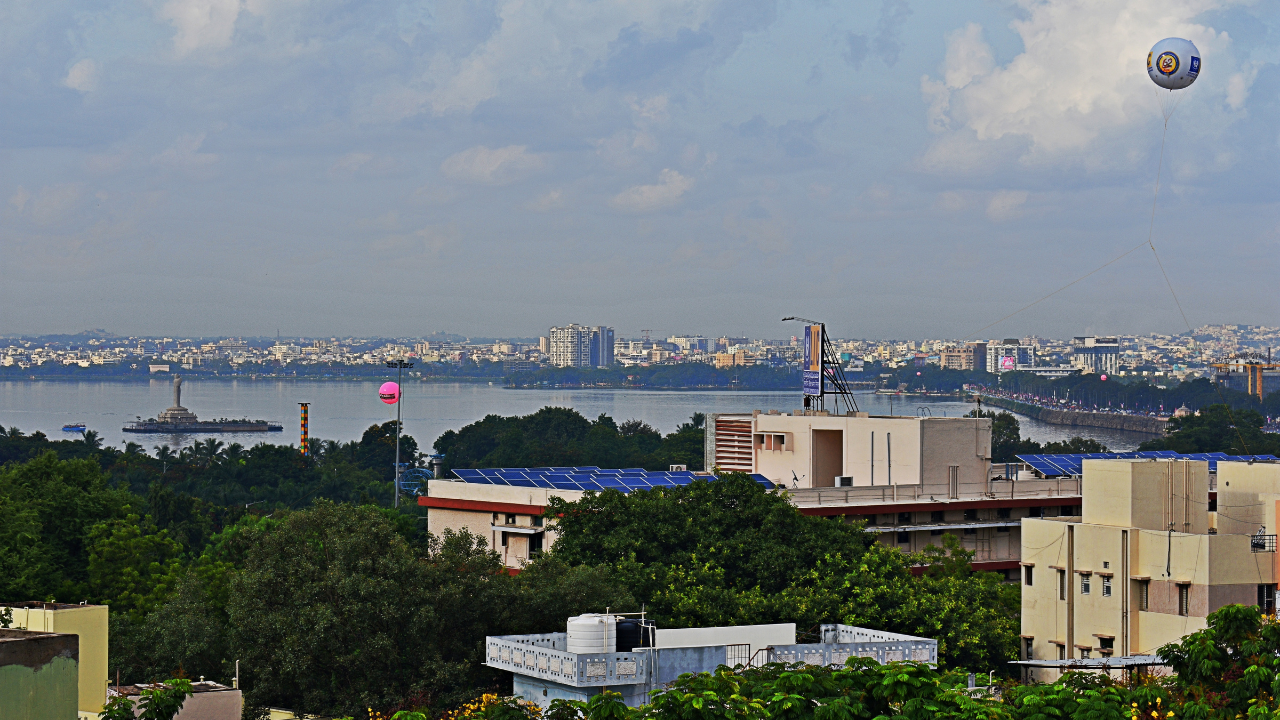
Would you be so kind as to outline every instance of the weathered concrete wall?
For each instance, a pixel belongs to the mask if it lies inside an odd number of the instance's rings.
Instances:
[[[79,696],[78,639],[75,635],[58,634],[8,629],[0,629],[0,718],[22,718],[26,720],[76,720]]]
[[[983,404],[1003,408],[1047,423],[1060,425],[1103,428],[1158,435],[1165,434],[1166,421],[1151,417],[1043,408],[1000,397],[983,396]]]

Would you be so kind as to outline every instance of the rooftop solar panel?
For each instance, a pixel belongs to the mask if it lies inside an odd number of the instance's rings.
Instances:
[[[593,480],[578,481],[578,483],[583,490],[590,490],[600,492],[606,489]]]

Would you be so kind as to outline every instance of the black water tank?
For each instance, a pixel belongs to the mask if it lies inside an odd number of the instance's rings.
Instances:
[[[631,652],[637,647],[645,647],[643,628],[638,620],[626,619],[617,621],[616,628],[616,652]]]

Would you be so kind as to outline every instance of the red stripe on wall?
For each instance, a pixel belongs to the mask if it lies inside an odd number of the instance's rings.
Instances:
[[[434,508],[522,514],[531,515],[541,515],[545,510],[545,506],[484,501],[428,497],[424,496],[418,498],[418,504],[425,507]]]

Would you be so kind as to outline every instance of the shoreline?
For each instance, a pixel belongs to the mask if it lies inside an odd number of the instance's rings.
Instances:
[[[1115,430],[1145,434],[1155,437],[1164,437],[1167,421],[1152,417],[1111,413],[1098,413],[1083,411],[1050,409],[995,396],[981,395],[985,405],[997,407],[1053,425],[1077,427],[1088,427]]]

